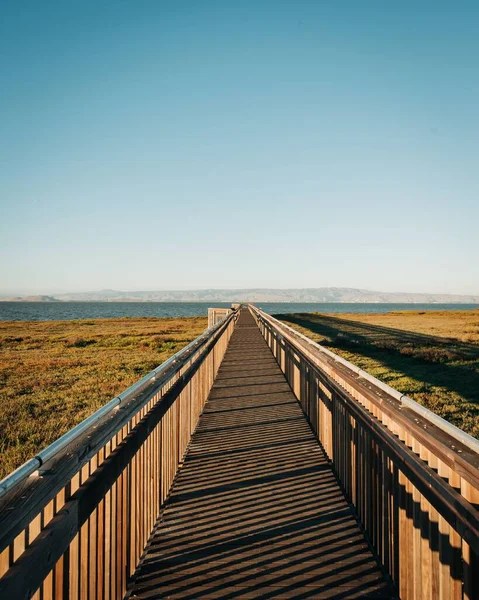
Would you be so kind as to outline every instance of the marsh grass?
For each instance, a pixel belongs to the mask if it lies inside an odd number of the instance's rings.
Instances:
[[[405,311],[382,314],[349,314],[335,315],[312,313],[277,315],[275,316],[401,392],[407,395],[475,437],[479,439],[479,310],[469,311]]]
[[[68,321],[28,322],[0,322],[0,478],[6,475],[148,372],[202,333],[207,325],[207,319],[202,317],[176,319],[166,318],[134,318]]]

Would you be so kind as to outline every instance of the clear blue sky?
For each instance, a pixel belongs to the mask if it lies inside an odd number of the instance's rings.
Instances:
[[[0,293],[39,293],[114,288],[122,290],[227,287],[296,287],[349,286],[389,291],[479,293],[479,3],[475,1],[239,1],[1,0],[0,7]]]

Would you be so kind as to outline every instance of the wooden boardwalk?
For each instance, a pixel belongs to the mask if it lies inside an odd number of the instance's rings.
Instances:
[[[130,592],[130,598],[152,599],[161,598],[296,598],[394,598],[394,593],[385,580],[338,485],[330,467],[283,375],[248,311],[242,312],[220,370],[161,519],[153,531]]]

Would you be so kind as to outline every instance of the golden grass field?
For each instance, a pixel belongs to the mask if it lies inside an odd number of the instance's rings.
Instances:
[[[206,317],[176,319],[158,318],[137,318],[36,322],[0,322],[0,478],[7,474],[199,335],[207,327]],[[430,312],[404,311],[385,314],[312,314],[278,315],[281,319],[475,436],[479,438],[479,311],[440,311]]]
[[[405,311],[382,314],[327,314],[307,313],[276,316],[310,337],[441,416],[475,437],[479,439],[479,310],[459,311]]]
[[[35,322],[0,322],[0,479],[7,474],[154,368],[203,332],[207,325],[207,317],[177,318],[136,318]]]

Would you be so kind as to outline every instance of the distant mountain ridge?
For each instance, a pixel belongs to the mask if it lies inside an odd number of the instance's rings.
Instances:
[[[27,302],[60,302],[59,299],[52,296],[46,295],[30,295],[28,296],[16,296],[12,297],[0,298],[0,301],[5,302],[16,302],[20,301]]]
[[[264,288],[239,289],[231,290],[215,289],[193,290],[135,291],[102,290],[95,292],[90,292],[35,296],[19,296],[0,299],[2,301],[35,301],[39,302],[70,301],[87,302],[91,301],[110,302],[128,301],[135,302],[301,302],[324,303],[334,302],[347,303],[464,303],[479,304],[479,295],[434,294],[424,293],[383,292],[352,288],[333,287],[284,289]]]

